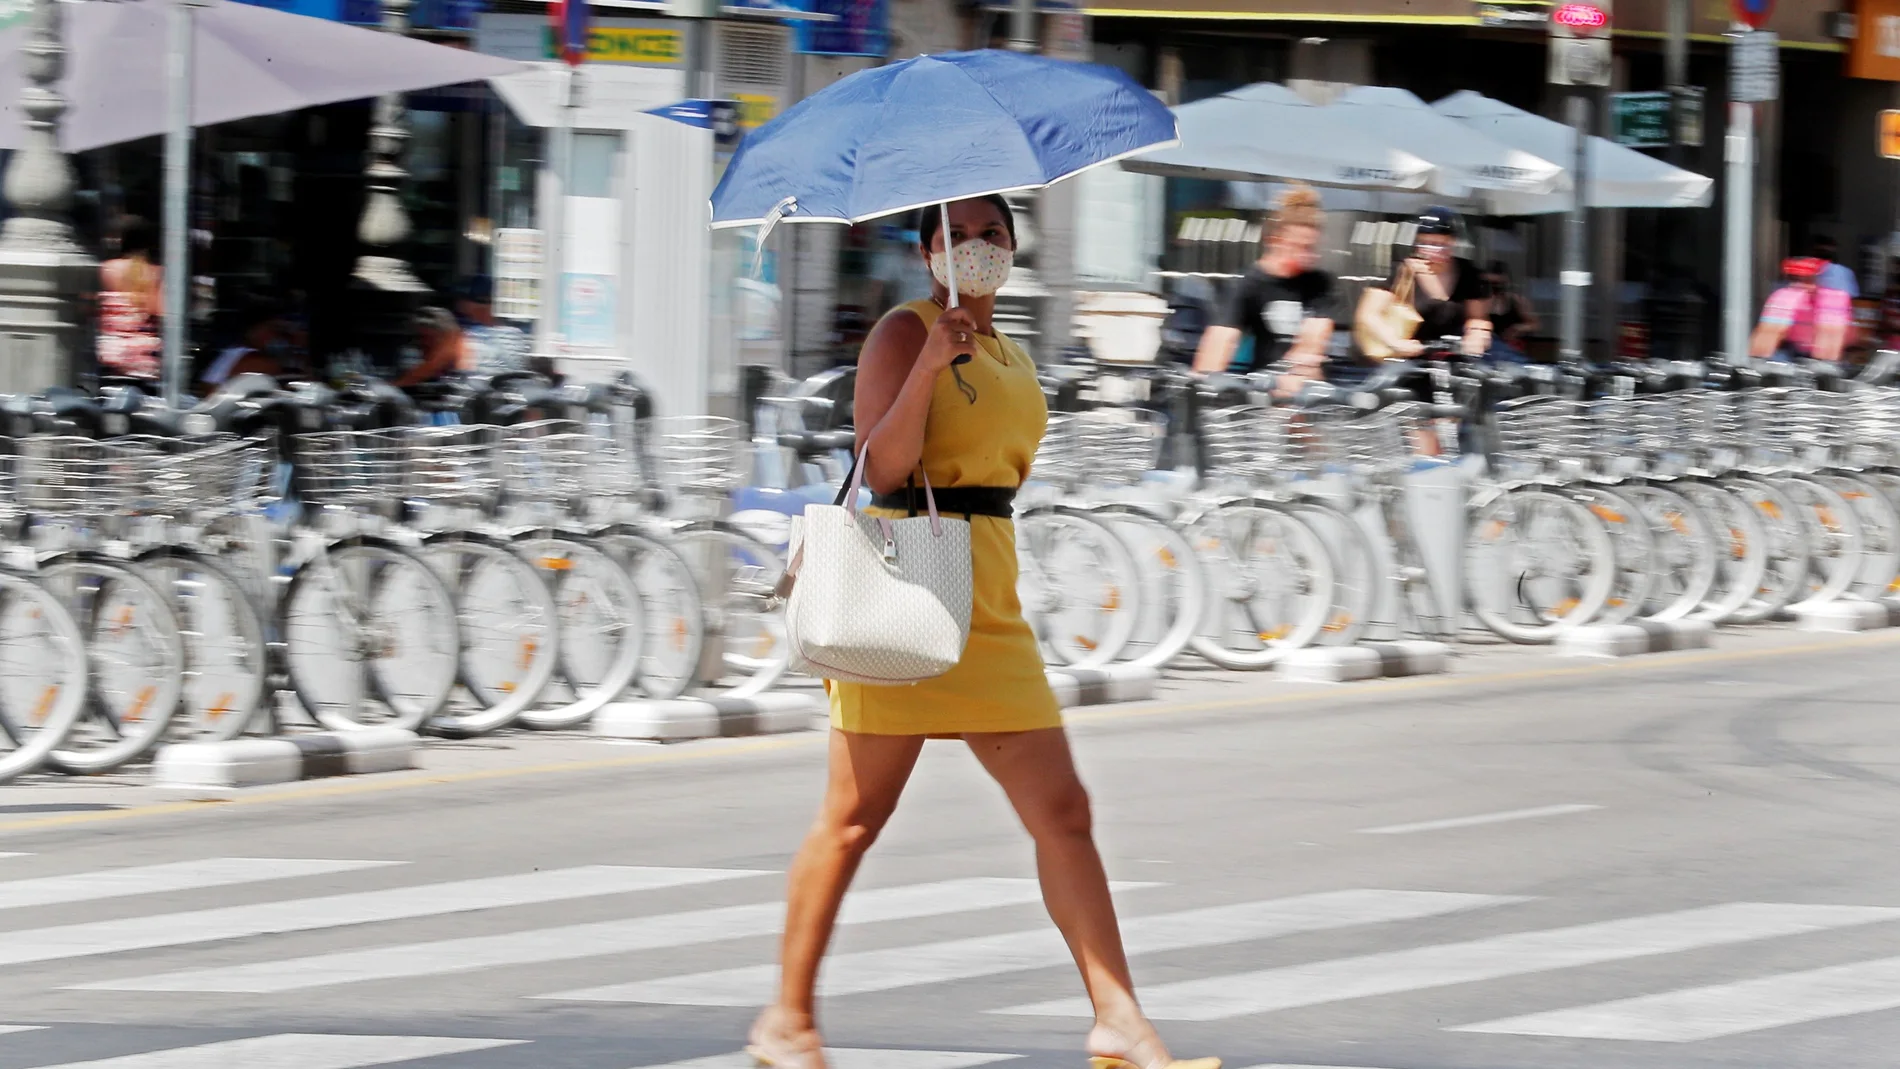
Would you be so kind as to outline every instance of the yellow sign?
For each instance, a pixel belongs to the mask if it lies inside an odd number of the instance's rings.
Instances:
[[[683,52],[682,34],[679,30],[620,27],[596,27],[589,31],[587,61],[594,62],[651,65],[679,65]]]
[[[1878,142],[1880,155],[1887,159],[1900,159],[1900,110],[1889,110],[1879,112]]]
[[[773,96],[750,94],[736,94],[734,98],[738,106],[738,125],[743,129],[750,130],[758,128],[775,117],[778,111],[778,99]]]

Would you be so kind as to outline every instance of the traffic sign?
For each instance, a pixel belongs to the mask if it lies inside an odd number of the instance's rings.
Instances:
[[[1759,30],[1772,15],[1775,7],[1775,0],[1730,0],[1730,8],[1735,20],[1755,30]]]
[[[1900,159],[1900,110],[1889,109],[1879,113],[1878,132],[1878,147],[1880,155],[1887,159]]]
[[[1672,107],[1672,95],[1668,91],[1616,93],[1612,98],[1612,120],[1613,140],[1619,144],[1635,148],[1665,147],[1670,143],[1669,124]]]
[[[1767,31],[1753,31],[1736,35],[1731,64],[1730,98],[1736,102],[1753,103],[1777,100],[1779,93],[1779,43],[1777,34]]]

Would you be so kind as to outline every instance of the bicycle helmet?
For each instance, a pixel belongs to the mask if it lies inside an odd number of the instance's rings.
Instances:
[[[1798,281],[1811,281],[1817,278],[1827,265],[1827,261],[1817,257],[1792,257],[1784,260],[1781,266],[1783,274],[1790,279]]]
[[[1451,208],[1440,206],[1432,206],[1425,209],[1418,218],[1416,223],[1417,233],[1421,235],[1455,235],[1457,231],[1457,215]]]

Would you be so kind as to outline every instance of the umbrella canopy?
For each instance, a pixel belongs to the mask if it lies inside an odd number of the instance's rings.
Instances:
[[[1707,207],[1713,199],[1713,180],[1593,135],[1587,145],[1589,168],[1586,204],[1595,208]],[[1569,126],[1467,90],[1449,96],[1431,105],[1435,111],[1455,119],[1500,142],[1547,159],[1571,160],[1574,156],[1574,133]],[[1568,190],[1542,195],[1500,192],[1488,197],[1499,214],[1535,214],[1568,210],[1573,196]]]
[[[1414,190],[1426,187],[1435,168],[1421,157],[1342,127],[1326,109],[1308,103],[1292,90],[1278,83],[1260,83],[1174,109],[1180,129],[1180,146],[1122,162],[1123,169],[1159,176],[1247,182],[1285,180],[1361,189]]]
[[[1494,191],[1536,194],[1547,194],[1567,188],[1568,176],[1564,168],[1548,159],[1498,141],[1461,122],[1436,111],[1408,91],[1390,87],[1364,86],[1349,90],[1321,110],[1336,129],[1353,132],[1416,155],[1435,166],[1431,190],[1455,198],[1477,198]]]
[[[226,2],[195,10],[195,74],[192,97],[192,124],[202,126],[336,102],[480,80],[530,69],[525,64],[400,36],[242,3]],[[167,129],[167,0],[121,0],[117,2],[61,3],[68,63],[61,89],[70,104],[60,127],[62,148],[75,152],[161,134]],[[23,85],[21,48],[31,27],[24,22],[0,32],[0,105],[10,117],[0,123],[0,149],[23,145],[25,128],[19,102]]]
[[[1086,169],[1175,142],[1175,118],[1160,101],[1121,72],[1109,68],[992,50],[925,56],[853,74],[790,108],[742,141],[712,197],[713,227],[735,227],[783,221],[853,223],[967,197],[1040,188]]]

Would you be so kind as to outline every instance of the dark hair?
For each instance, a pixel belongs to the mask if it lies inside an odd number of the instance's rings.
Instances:
[[[492,304],[493,288],[493,280],[487,275],[475,275],[464,279],[457,288],[456,295],[459,300],[482,304]]]
[[[935,237],[942,228],[942,209],[934,205],[920,211],[917,227],[920,247],[928,253]],[[983,201],[993,205],[1000,213],[1010,237],[1012,246],[1018,241],[1012,210],[1001,194],[990,194],[985,196],[971,199]]]
[[[137,253],[144,253],[149,256],[154,251],[155,241],[153,227],[143,217],[135,215],[125,215],[121,220],[119,231],[119,255],[128,256]]]
[[[1511,275],[1507,265],[1501,260],[1494,260],[1489,262],[1485,269],[1485,273],[1504,277],[1508,279]]]
[[[1831,253],[1838,251],[1838,245],[1834,238],[1828,235],[1820,234],[1813,237],[1810,244],[1812,251],[1816,254],[1831,259]]]

